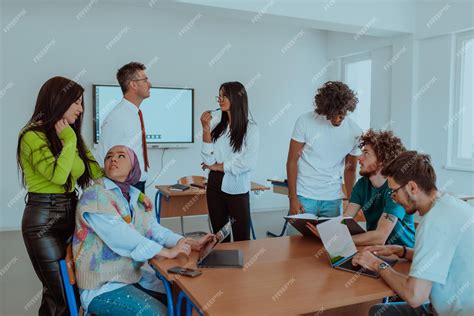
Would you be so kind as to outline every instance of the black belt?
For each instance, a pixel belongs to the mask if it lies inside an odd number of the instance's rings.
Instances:
[[[52,205],[53,206],[57,204],[66,204],[71,202],[72,201],[77,200],[77,193],[75,190],[74,192],[66,193],[40,193],[28,192],[27,197],[27,202],[48,203]]]

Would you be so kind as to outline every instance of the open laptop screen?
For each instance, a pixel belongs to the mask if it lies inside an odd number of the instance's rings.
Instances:
[[[231,221],[230,221],[225,225],[224,225],[220,231],[216,233],[214,238],[209,241],[201,248],[199,256],[198,263],[205,259],[219,243],[221,243],[226,237],[230,235],[231,229]]]
[[[349,232],[348,227],[343,222],[343,217],[336,217],[317,225],[317,228],[324,246],[330,258],[331,265],[334,266],[341,262],[341,261],[354,255],[358,251]]]

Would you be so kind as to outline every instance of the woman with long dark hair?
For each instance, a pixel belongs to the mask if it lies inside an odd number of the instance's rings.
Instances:
[[[61,77],[53,77],[44,83],[39,92],[34,113],[26,126],[20,132],[17,149],[17,161],[22,179],[22,184],[27,187],[28,192],[26,206],[22,221],[22,233],[26,248],[36,273],[43,285],[43,295],[38,315],[69,315],[59,267],[59,260],[65,257],[67,240],[73,235],[75,223],[75,211],[77,202],[76,183],[83,189],[94,179],[102,176],[102,171],[81,137],[81,129],[84,107],[83,96],[84,88],[72,80]]]
[[[213,231],[217,233],[230,219],[232,222],[233,241],[250,240],[250,205],[249,201],[250,181],[250,171],[256,167],[259,143],[259,133],[256,124],[248,118],[249,113],[247,93],[244,86],[239,82],[228,82],[221,85],[217,99],[222,113],[220,122],[211,129],[212,114],[208,111],[203,113],[201,119],[203,130],[203,138],[202,155],[203,161],[202,168],[210,170],[207,187],[207,203]],[[230,242],[230,237],[225,240]]]

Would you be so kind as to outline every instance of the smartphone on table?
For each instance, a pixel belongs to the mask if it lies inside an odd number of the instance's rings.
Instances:
[[[167,270],[168,273],[170,273],[182,275],[190,277],[194,277],[198,276],[202,274],[200,270],[193,269],[189,268],[179,267],[181,266],[176,266]]]

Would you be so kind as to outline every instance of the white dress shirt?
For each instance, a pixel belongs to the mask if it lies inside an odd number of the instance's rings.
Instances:
[[[251,187],[250,172],[256,167],[258,155],[259,143],[259,132],[255,123],[249,121],[246,134],[240,151],[234,154],[230,142],[230,132],[229,128],[217,139],[215,143],[207,143],[203,142],[201,153],[203,161],[206,165],[212,165],[216,163],[223,163],[224,175],[221,190],[226,193],[231,194],[241,194],[249,192]]]
[[[141,172],[141,176],[140,181],[146,181],[147,177],[147,173],[145,169],[142,142],[142,136],[140,119],[138,113],[139,108],[126,99],[124,97],[122,100],[108,115],[101,126],[101,132],[98,146],[97,157],[99,164],[103,166],[105,156],[108,150],[114,146],[123,145],[133,149],[138,158]]]

